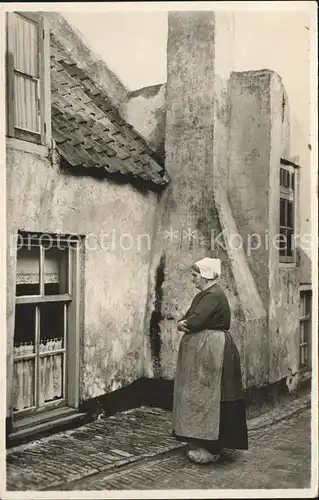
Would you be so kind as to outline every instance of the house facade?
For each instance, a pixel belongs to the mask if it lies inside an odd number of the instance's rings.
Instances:
[[[164,376],[173,377],[179,334],[175,328],[175,322],[192,298],[193,290],[187,278],[187,266],[195,258],[210,254],[222,258],[226,289],[233,307],[232,331],[241,351],[245,387],[262,387],[282,380],[291,373],[307,378],[311,371],[311,303],[312,299],[311,268],[310,195],[300,208],[300,193],[311,192],[310,165],[291,155],[289,101],[279,75],[269,70],[232,72],[232,16],[222,13],[173,13],[169,15],[168,54],[168,77],[166,83],[134,91],[127,95],[121,106],[122,115],[146,138],[155,150],[162,151],[165,141],[166,167],[173,181],[163,195],[163,230],[176,230],[168,245],[164,242],[162,248],[169,268],[162,286],[163,308],[160,336],[165,338],[162,344],[162,372]],[[150,340],[146,368],[151,376],[153,372]],[[160,257],[158,251],[153,264],[153,284]],[[200,209],[205,204],[208,210]]]
[[[101,61],[97,60],[64,20],[56,13],[9,13],[7,25],[7,244],[7,419],[9,434],[17,437],[40,428],[77,418],[82,402],[112,394],[141,378],[173,380],[179,340],[176,323],[195,294],[189,279],[189,265],[206,254],[222,259],[223,283],[233,310],[232,332],[241,351],[244,388],[265,386],[280,381],[300,368],[300,268],[297,250],[289,243],[298,230],[299,165],[290,157],[288,100],[279,76],[270,71],[231,73],[231,19],[223,13],[173,13],[169,15],[168,56],[168,79],[164,93],[161,85],[149,98],[162,94],[148,116],[131,103],[129,93]],[[284,235],[286,243],[267,244],[279,235]],[[165,109],[160,108],[165,95]]]
[[[168,182],[167,174],[143,139],[119,116],[108,95],[92,81],[89,73],[78,65],[68,44],[63,45],[50,27],[50,18],[22,13],[13,13],[8,15],[8,81],[7,182],[7,235],[8,241],[7,300],[7,415],[12,433],[23,434],[25,428],[53,419],[73,418],[81,401],[113,391],[143,375],[143,341],[144,313],[147,296],[150,244],[149,239],[153,229],[158,193]]]

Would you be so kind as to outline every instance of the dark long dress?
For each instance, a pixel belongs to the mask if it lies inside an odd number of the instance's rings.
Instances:
[[[173,422],[173,434],[178,441],[190,442],[208,450],[214,454],[218,454],[222,448],[239,449],[248,449],[248,442],[245,403],[242,385],[240,359],[237,347],[229,331],[231,315],[229,304],[225,294],[219,285],[215,285],[197,294],[186,314],[180,319],[185,320],[190,333],[184,334],[180,344],[174,387]]]

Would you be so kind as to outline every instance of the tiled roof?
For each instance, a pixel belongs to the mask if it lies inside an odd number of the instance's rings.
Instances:
[[[108,177],[143,185],[153,188],[163,187],[169,182],[169,178],[160,160],[154,157],[154,153],[148,146],[143,138],[126,122],[122,119],[103,91],[98,88],[91,79],[71,58],[55,37],[51,34],[51,69],[52,131],[56,146],[60,154],[75,171],[80,168],[83,174],[86,170],[88,175],[97,169]]]

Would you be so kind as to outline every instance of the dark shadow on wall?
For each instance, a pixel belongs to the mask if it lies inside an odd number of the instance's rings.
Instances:
[[[8,434],[11,432],[9,419],[7,419],[6,426],[7,441],[6,444],[8,448],[31,441],[33,439],[51,435],[61,431],[81,426],[89,422],[96,420],[100,415],[106,418],[119,412],[129,410],[143,406],[160,408],[171,412],[173,404],[173,395],[174,381],[161,378],[155,379],[141,378],[131,384],[111,393],[92,399],[82,402],[79,409],[80,413],[77,423],[66,424],[55,427],[49,431],[39,431],[36,436],[28,437],[24,439],[8,440]],[[285,379],[282,380],[272,385],[260,388],[254,387],[245,392],[245,396],[248,418],[253,418],[274,407],[280,401],[293,399],[299,395],[297,394],[292,395],[288,393]],[[300,395],[308,391],[312,381],[308,378],[303,385],[298,391]]]
[[[165,254],[162,254],[156,271],[155,286],[155,300],[154,309],[151,314],[149,336],[150,334],[150,341],[151,353],[155,378],[158,378],[161,372],[161,348],[162,344],[161,337],[161,332],[160,323],[163,318],[162,311],[163,292],[162,288],[164,280],[165,264]]]
[[[90,415],[92,419],[96,418],[98,415],[109,416],[121,411],[132,409],[142,406],[155,407],[171,411],[173,404],[173,399],[174,381],[161,378],[155,379],[141,378],[131,384],[111,393],[99,397],[82,403],[80,410]],[[286,382],[286,378],[283,379],[273,384],[262,387],[251,387],[244,392],[248,417],[252,418],[275,406],[284,399],[297,397],[298,394],[289,394]],[[312,380],[307,379],[298,391],[302,392],[309,389]]]

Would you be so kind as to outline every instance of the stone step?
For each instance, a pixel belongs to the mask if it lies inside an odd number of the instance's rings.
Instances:
[[[78,411],[69,409],[68,411],[59,412],[55,418],[51,416],[50,420],[46,419],[32,425],[29,424],[28,426],[24,425],[16,428],[9,436],[11,446],[33,436],[38,435],[44,432],[47,432],[53,429],[64,428],[71,424],[75,424],[87,417],[85,413],[79,413]]]

